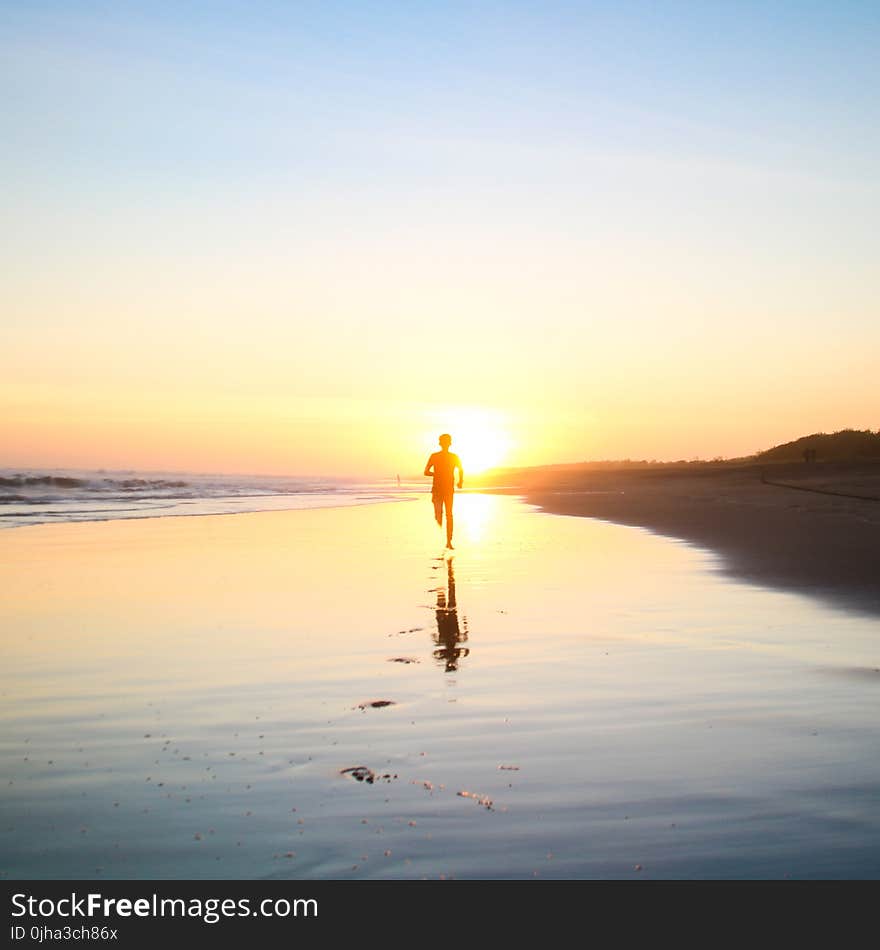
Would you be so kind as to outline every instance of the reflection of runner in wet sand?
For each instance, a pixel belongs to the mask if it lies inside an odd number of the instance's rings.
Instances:
[[[458,645],[468,639],[467,620],[463,620],[464,630],[459,629],[453,568],[453,562],[450,558],[447,562],[447,589],[438,588],[436,613],[437,631],[433,638],[439,647],[433,653],[435,658],[445,663],[445,672],[455,672],[458,668],[458,661],[469,654],[469,648]]]
[[[463,470],[460,458],[449,450],[452,440],[451,435],[443,434],[438,439],[442,451],[433,453],[429,458],[424,471],[425,477],[433,474],[432,497],[437,524],[442,525],[444,507],[446,514],[446,525],[447,547],[452,549],[453,521],[453,503],[455,483],[455,468],[459,471],[457,487],[462,489]]]

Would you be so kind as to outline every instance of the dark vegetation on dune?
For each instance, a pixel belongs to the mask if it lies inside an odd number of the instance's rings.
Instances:
[[[575,476],[588,473],[619,471],[670,471],[681,470],[695,472],[777,463],[805,463],[809,451],[809,462],[880,463],[880,431],[844,429],[833,433],[816,433],[743,457],[727,459],[719,457],[710,460],[696,459],[665,462],[643,459],[601,460],[493,470],[470,480],[475,487],[488,487],[529,483],[537,476],[542,479]]]
[[[817,433],[802,437],[794,441],[775,446],[756,455],[756,461],[780,462],[803,461],[805,451],[814,451],[816,461],[849,461],[880,460],[880,431],[846,429],[831,434]]]

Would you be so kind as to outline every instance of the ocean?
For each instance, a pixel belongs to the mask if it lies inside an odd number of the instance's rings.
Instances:
[[[0,469],[0,529],[40,524],[175,516],[221,514],[359,505],[411,498],[414,493],[425,491],[425,483],[409,481],[398,485],[397,478],[369,482],[345,478],[213,474],[124,470],[72,470]]]

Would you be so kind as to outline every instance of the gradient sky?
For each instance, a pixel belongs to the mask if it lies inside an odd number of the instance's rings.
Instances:
[[[668,459],[742,455],[813,431],[879,427],[880,5],[870,2],[525,3],[13,2],[0,2],[3,261],[0,322],[0,466],[122,467],[305,474],[418,474],[440,431],[451,430],[464,461],[522,464],[622,457]]]

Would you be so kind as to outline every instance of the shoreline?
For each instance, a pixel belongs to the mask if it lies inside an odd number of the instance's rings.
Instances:
[[[9,524],[2,524],[4,515],[0,510],[0,532],[40,527],[83,524],[98,524],[125,521],[150,521],[164,519],[216,517],[237,516],[251,514],[270,514],[294,511],[329,510],[344,508],[354,508],[379,504],[391,504],[401,502],[408,502],[419,496],[414,493],[406,497],[403,493],[394,496],[370,499],[344,500],[335,497],[328,504],[308,504],[288,505],[284,503],[276,507],[243,507],[239,509],[195,511],[161,511],[157,509],[143,509],[143,513],[133,514],[111,513],[103,517],[71,518],[57,518],[53,520],[24,520],[28,515],[22,515],[22,521]]]
[[[754,584],[813,596],[837,607],[880,617],[880,503],[870,496],[880,495],[880,474],[875,466],[840,465],[772,466],[772,480],[764,480],[765,467],[755,465],[695,470],[587,471],[576,473],[546,473],[520,488],[523,498],[546,513],[587,517],[639,527],[709,549],[720,556],[725,575]]]
[[[706,549],[719,557],[724,575],[755,585],[812,596],[838,608],[880,617],[880,486],[880,466],[855,463],[821,463],[810,466],[787,464],[673,468],[566,470],[535,469],[505,487],[482,484],[466,489],[462,494],[513,495],[547,514],[585,517],[646,530]],[[326,505],[138,515],[11,525],[10,529],[171,520],[363,507],[419,500],[420,492],[408,496],[332,503]]]

